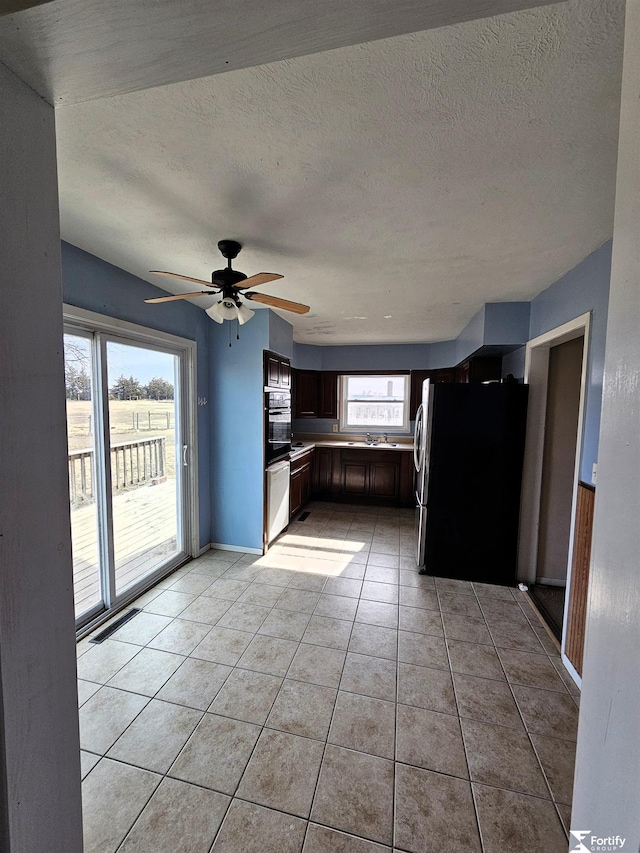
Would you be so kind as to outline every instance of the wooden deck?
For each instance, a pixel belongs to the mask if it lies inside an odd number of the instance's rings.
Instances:
[[[150,572],[177,550],[177,525],[175,480],[168,480],[156,486],[143,486],[113,495],[114,549],[115,553],[116,591],[120,592]],[[97,529],[96,507],[95,503],[72,510],[71,515],[72,541],[74,572],[74,593],[76,616],[80,616],[99,601]]]

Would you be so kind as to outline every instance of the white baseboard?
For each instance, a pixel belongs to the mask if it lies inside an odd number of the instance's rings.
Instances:
[[[211,550],[212,545],[209,542],[208,544],[200,548],[197,552],[195,556],[196,558],[201,556],[208,551]]]
[[[262,549],[243,546],[230,545],[218,543],[210,543],[210,548],[212,549],[260,555],[264,554]]]

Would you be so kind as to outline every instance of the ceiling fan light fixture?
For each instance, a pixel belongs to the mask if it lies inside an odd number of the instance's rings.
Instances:
[[[237,318],[240,325],[242,325],[252,318],[256,313],[248,307],[245,303],[239,303],[237,310]]]
[[[224,316],[222,316],[220,310],[221,302],[216,302],[215,304],[206,310],[207,315],[213,320],[221,325],[224,321]]]

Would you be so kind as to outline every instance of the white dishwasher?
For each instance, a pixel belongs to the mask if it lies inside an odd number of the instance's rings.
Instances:
[[[290,489],[290,462],[286,460],[270,465],[267,469],[267,539],[268,543],[272,542],[276,537],[289,523]]]

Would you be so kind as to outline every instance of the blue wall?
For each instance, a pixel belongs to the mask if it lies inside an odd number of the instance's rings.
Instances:
[[[407,344],[332,346],[319,346],[293,343],[293,365],[298,368],[312,370],[335,370],[343,373],[352,370],[393,370],[432,369],[455,366],[485,345],[511,346],[526,343],[529,324],[529,302],[510,302],[506,303],[488,303],[475,314],[456,339],[432,343]]]
[[[278,315],[271,311],[262,311],[269,315],[269,343],[267,348],[275,352],[292,360],[294,352],[293,331],[292,325]]]
[[[519,380],[523,380],[525,369],[526,347],[522,347],[514,351],[503,356],[502,365],[502,376],[505,377],[510,374]]]
[[[355,345],[349,346],[319,346],[294,343],[293,363],[296,368],[312,370],[335,370],[339,371],[360,370],[391,370],[426,369],[430,366],[429,361],[430,344]]]
[[[197,345],[197,396],[209,398],[209,329],[213,324],[203,311],[185,301],[156,305],[145,305],[144,299],[166,294],[158,288],[69,244],[62,242],[63,299],[64,303],[196,341]],[[198,471],[200,494],[199,506],[200,546],[204,547],[211,541],[210,466],[210,405],[197,408],[198,458]]]
[[[270,347],[270,310],[259,310],[249,322],[240,328],[240,341],[233,337],[229,348],[229,323],[219,325],[211,323],[210,407],[211,411],[211,543],[261,549],[263,536],[263,492],[264,472],[263,449],[263,350]]]
[[[579,477],[584,481],[592,484],[592,464],[597,463],[608,306],[612,243],[610,240],[530,302],[528,341],[588,312],[591,312],[590,340],[587,365],[588,375],[585,406],[585,427]],[[518,379],[524,378],[526,348],[522,347],[504,357],[502,367],[503,376],[510,372]]]
[[[581,461],[581,480],[592,483],[592,464],[597,461],[602,393],[612,247],[612,242],[608,242],[531,301],[529,340],[591,310],[592,317],[588,358],[588,380],[586,396],[585,429]]]

